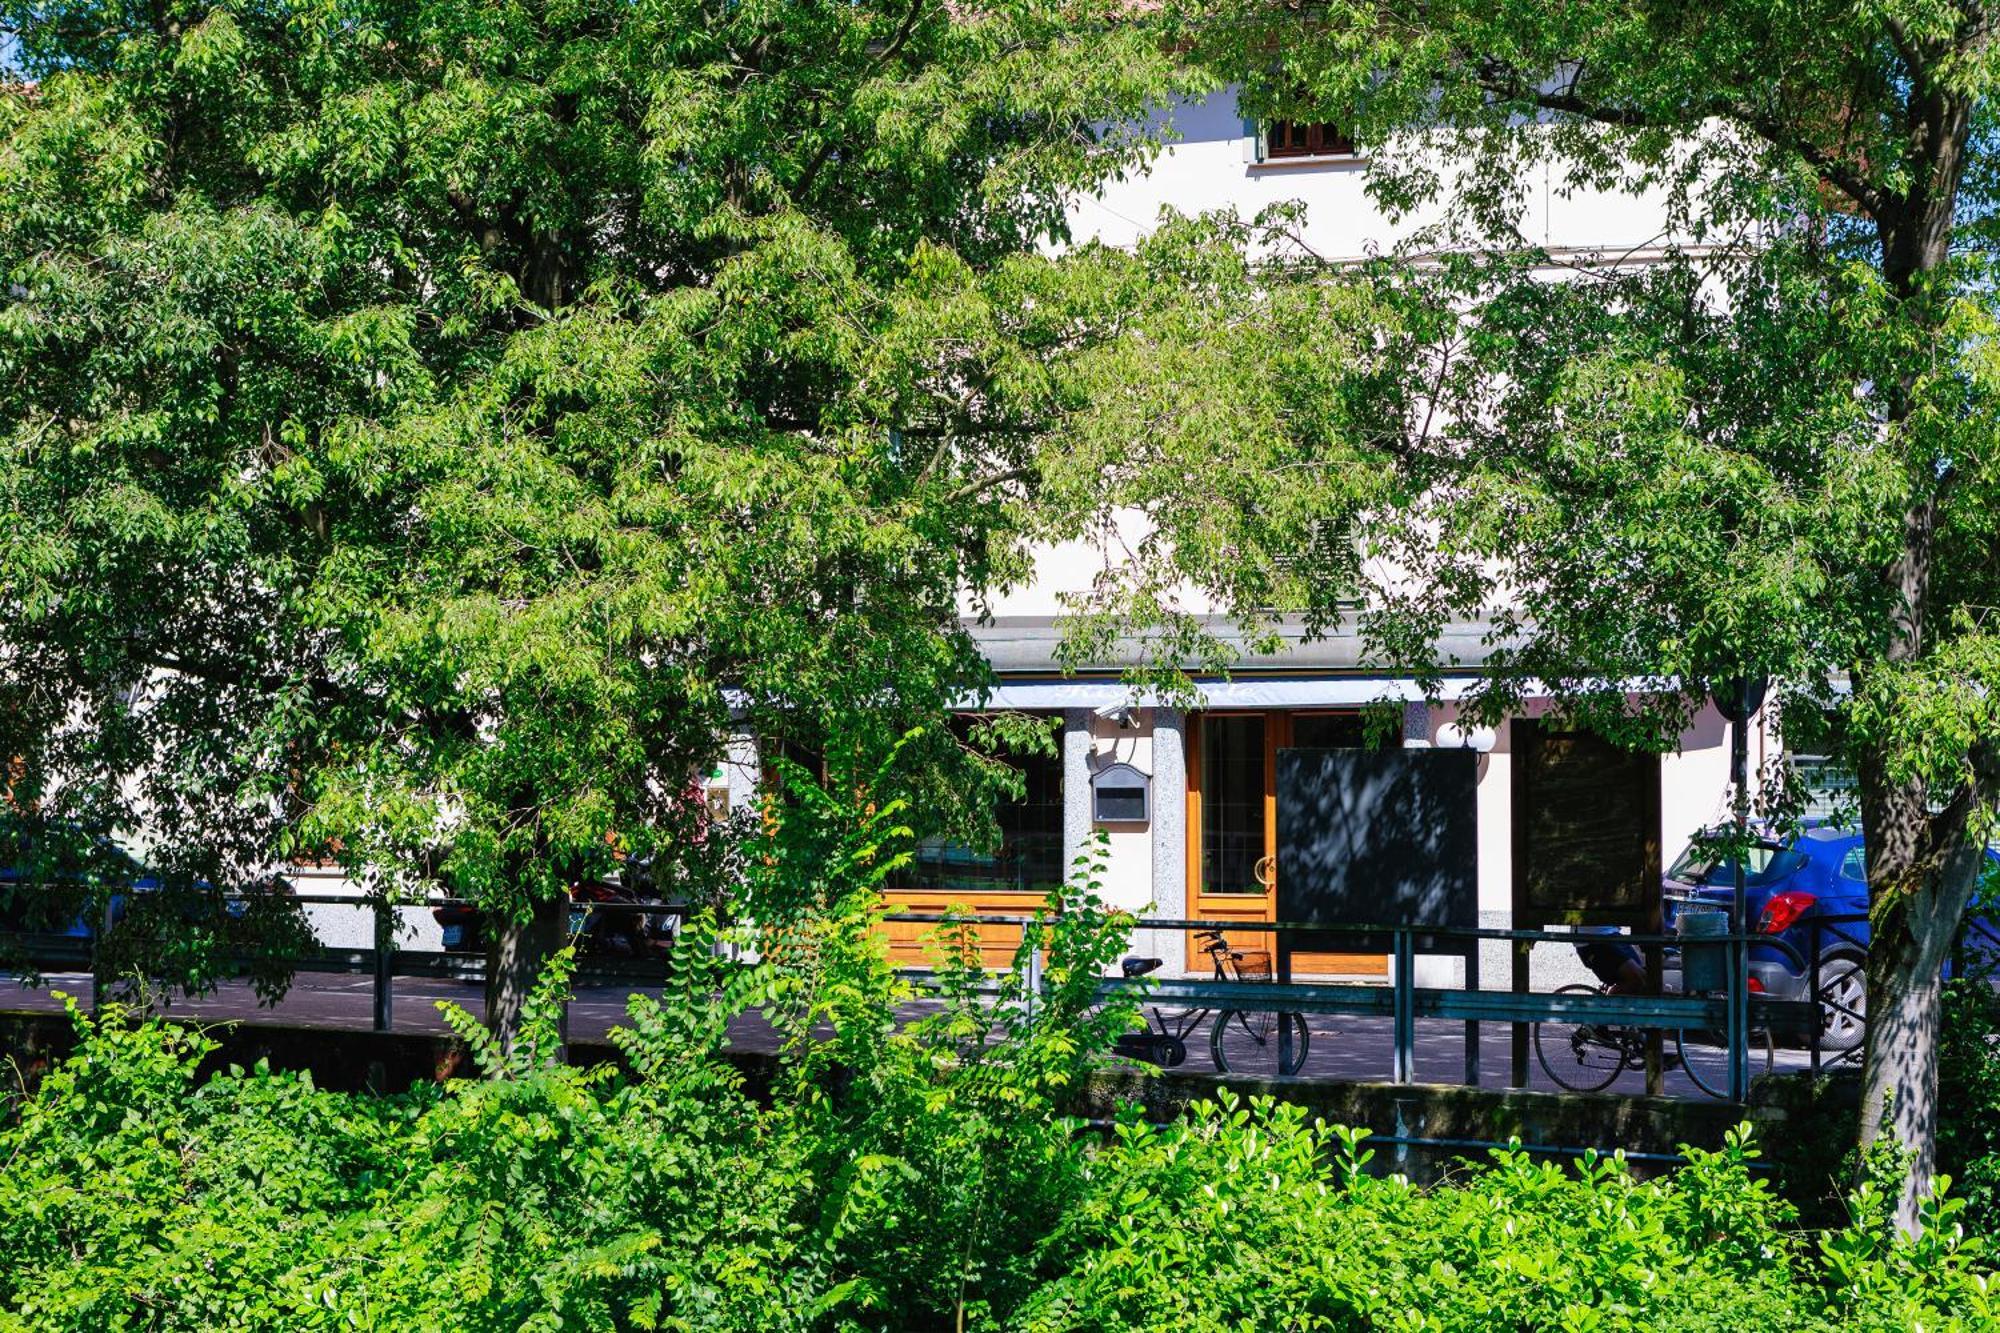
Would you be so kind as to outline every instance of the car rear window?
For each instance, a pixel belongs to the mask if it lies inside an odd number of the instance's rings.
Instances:
[[[1754,887],[1778,882],[1790,877],[1807,863],[1807,857],[1801,852],[1776,842],[1764,841],[1752,848],[1746,859],[1745,886]],[[1712,848],[1694,842],[1674,862],[1668,873],[1674,879],[1695,884],[1727,884],[1734,881],[1727,859],[1717,859]]]

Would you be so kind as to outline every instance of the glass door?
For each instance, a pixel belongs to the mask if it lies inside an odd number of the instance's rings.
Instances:
[[[1285,723],[1283,714],[1231,713],[1198,714],[1189,730],[1189,899],[1192,917],[1212,921],[1264,922],[1272,920],[1275,907],[1275,736]],[[1229,931],[1226,937],[1235,948],[1271,951],[1276,947],[1272,935]],[[1187,960],[1190,971],[1204,974],[1213,964],[1190,933]]]
[[[1276,753],[1281,747],[1358,748],[1367,742],[1360,712],[1206,713],[1192,718],[1188,733],[1189,915],[1211,921],[1269,922],[1276,919],[1277,847]],[[1387,961],[1378,955],[1302,953],[1293,959],[1295,973],[1383,975]],[[1276,950],[1275,936],[1229,931],[1227,937],[1238,948]],[[1211,963],[1190,934],[1187,964],[1195,973],[1204,973]]]

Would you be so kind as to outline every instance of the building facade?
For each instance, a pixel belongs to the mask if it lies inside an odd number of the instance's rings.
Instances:
[[[1381,745],[1383,728],[1363,726],[1370,709],[1401,712],[1387,743],[1415,746],[1463,743],[1454,702],[1477,677],[1483,626],[1458,626],[1439,647],[1440,659],[1460,664],[1433,702],[1411,677],[1368,664],[1352,632],[1309,643],[1296,634],[1280,654],[1242,656],[1227,679],[1199,679],[1193,708],[1135,696],[1120,678],[1129,661],[1105,660],[1065,675],[1054,654],[1066,595],[1085,593],[1116,555],[1081,542],[1038,550],[1033,579],[995,599],[988,619],[967,622],[1001,682],[986,706],[1061,716],[1060,759],[1028,761],[1028,800],[1002,815],[1003,845],[990,857],[942,846],[927,849],[914,884],[891,895],[898,906],[925,911],[958,905],[994,912],[1027,911],[1100,834],[1109,852],[1101,880],[1110,903],[1147,916],[1249,922],[1276,920],[1281,864],[1277,755],[1282,749]],[[1070,215],[1074,238],[1132,245],[1169,209],[1189,215],[1228,207],[1246,218],[1273,204],[1297,200],[1306,206],[1300,241],[1335,262],[1385,252],[1431,220],[1422,216],[1391,222],[1365,193],[1369,162],[1335,126],[1250,122],[1225,93],[1161,112],[1169,142],[1149,168],[1073,202]],[[1523,237],[1559,262],[1647,263],[1665,237],[1659,200],[1566,190],[1538,164],[1524,187]],[[1658,837],[1668,863],[1699,829],[1726,816],[1730,762],[1728,727],[1712,707],[1699,714],[1659,768]],[[1483,926],[1513,926],[1517,721],[1477,739],[1478,918]],[[1381,956],[1314,954],[1305,970],[1330,975],[1382,976]],[[1181,963],[1187,952],[1182,932],[1159,931],[1135,940],[1135,949]],[[1763,765],[1775,740],[1758,717],[1750,726],[1752,772]],[[1116,791],[1144,790],[1142,798],[1102,799],[1107,782]],[[1538,718],[1544,702],[1531,700],[1526,719]]]

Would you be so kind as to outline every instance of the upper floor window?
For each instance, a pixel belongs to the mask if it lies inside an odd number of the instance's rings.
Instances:
[[[1330,156],[1356,156],[1357,150],[1352,138],[1340,127],[1330,122],[1305,122],[1289,120],[1276,120],[1265,123],[1265,157],[1272,159]]]

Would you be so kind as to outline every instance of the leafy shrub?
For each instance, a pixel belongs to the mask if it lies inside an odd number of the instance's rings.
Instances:
[[[772,891],[756,934],[697,920],[680,938],[663,999],[633,998],[617,1041],[625,1067],[573,1068],[552,1058],[568,961],[560,958],[528,1004],[524,1039],[504,1050],[462,1012],[449,1012],[482,1077],[390,1096],[331,1093],[262,1066],[198,1080],[202,1035],[113,1007],[96,1017],[70,1009],[79,1047],[0,1128],[0,1331],[137,1329],[740,1330],[1318,1330],[1985,1328],[2000,1325],[1983,1242],[1967,1238],[1960,1200],[1932,1199],[1921,1238],[1896,1234],[1875,1184],[1856,1193],[1850,1224],[1814,1239],[1751,1169],[1756,1150],[1742,1133],[1665,1180],[1637,1181],[1614,1156],[1560,1169],[1508,1151],[1431,1190],[1374,1173],[1365,1134],[1309,1122],[1295,1105],[1221,1097],[1162,1127],[1125,1114],[1098,1143],[1061,1109],[1132,1012],[1098,1003],[1095,978],[1120,949],[1120,932],[1085,871],[1000,977],[984,975],[968,922],[938,931],[938,1000],[917,1022],[894,1022],[912,983],[889,966],[874,915],[899,829],[896,807],[850,811],[831,803],[794,816],[826,825],[775,846],[754,872],[802,885],[790,908]],[[731,1019],[756,1009],[785,1037],[770,1100],[754,1099],[721,1051]],[[1040,950],[1046,985],[1029,986],[1029,949]]]
[[[1969,925],[1968,948],[1960,955],[1965,967],[1944,985],[1939,1047],[1940,1105],[1949,1111],[1940,1117],[1938,1155],[1941,1168],[1954,1174],[1970,1227],[1990,1234],[2000,1229],[2000,991],[1995,985],[1991,938],[1984,937],[1982,925]],[[2000,867],[1989,867],[1968,920],[1976,922],[2000,918]]]

